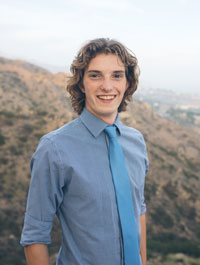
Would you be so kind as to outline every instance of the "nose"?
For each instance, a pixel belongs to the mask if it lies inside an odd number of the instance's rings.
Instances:
[[[111,78],[104,78],[101,85],[101,89],[106,92],[108,92],[112,91],[113,87],[112,80],[109,79]]]

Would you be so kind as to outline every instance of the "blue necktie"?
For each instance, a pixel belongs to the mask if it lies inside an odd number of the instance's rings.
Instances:
[[[130,187],[130,183],[128,175],[126,168],[125,163],[123,152],[119,143],[117,139],[116,130],[116,126],[111,126],[105,127],[105,131],[109,138],[109,154],[111,171],[114,184],[117,201],[123,240],[124,253],[125,265],[141,265],[140,258],[136,227],[134,214],[134,210],[131,192]]]

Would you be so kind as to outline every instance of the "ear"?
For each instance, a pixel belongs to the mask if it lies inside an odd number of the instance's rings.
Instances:
[[[127,90],[130,84],[127,80],[126,85],[126,90]]]
[[[83,94],[84,92],[85,94],[85,89],[82,83],[81,85],[80,83],[79,87]]]

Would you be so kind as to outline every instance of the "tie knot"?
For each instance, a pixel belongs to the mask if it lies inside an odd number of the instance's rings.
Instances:
[[[116,138],[117,134],[116,136],[116,126],[114,125],[110,125],[112,126],[108,126],[104,129],[109,138]]]

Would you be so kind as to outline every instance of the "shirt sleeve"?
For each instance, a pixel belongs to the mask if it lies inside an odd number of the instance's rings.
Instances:
[[[146,146],[144,139],[143,137],[144,147],[144,159],[145,173],[144,180],[141,191],[141,211],[140,213],[141,215],[145,213],[146,211],[146,206],[144,194],[145,180],[145,178],[148,172],[149,168],[149,163],[147,151]]]
[[[50,236],[53,224],[54,216],[57,210],[63,199],[63,193],[64,181],[62,171],[62,165],[55,145],[52,141],[45,137],[43,137],[40,142],[36,151],[33,156],[31,160],[31,180],[28,195],[26,210],[23,229],[20,242],[22,246],[30,245],[35,243],[50,244],[51,242],[51,236]]]

